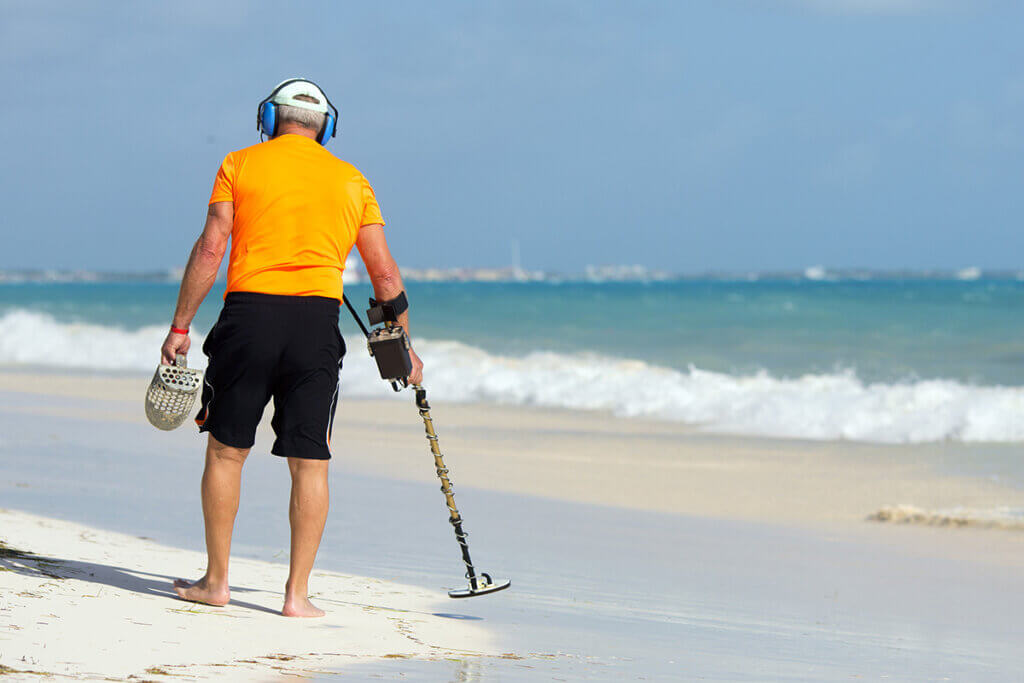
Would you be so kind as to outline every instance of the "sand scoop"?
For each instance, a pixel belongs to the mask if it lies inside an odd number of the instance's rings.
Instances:
[[[166,431],[173,430],[182,424],[189,415],[202,382],[202,371],[187,368],[186,356],[178,354],[173,365],[160,365],[157,369],[146,393],[145,402],[145,410],[147,418],[153,426]]]

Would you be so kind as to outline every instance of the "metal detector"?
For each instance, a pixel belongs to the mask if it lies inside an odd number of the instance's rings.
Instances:
[[[410,345],[407,334],[396,319],[408,306],[404,292],[398,297],[390,301],[380,302],[370,297],[367,315],[371,325],[384,324],[372,331],[367,328],[347,297],[343,295],[343,301],[366,338],[369,352],[376,362],[382,378],[390,382],[394,391],[399,392],[408,385],[408,378],[412,365],[409,353]],[[450,515],[449,521],[453,528],[466,569],[465,577],[470,581],[467,589],[448,591],[450,598],[464,598],[493,593],[507,588],[512,584],[509,579],[492,580],[489,574],[476,571],[470,556],[467,540],[468,535],[462,528],[462,518],[455,503],[452,484],[439,447],[431,416],[425,388],[421,385],[414,384],[416,406],[423,421],[426,434],[434,460],[435,467]]]

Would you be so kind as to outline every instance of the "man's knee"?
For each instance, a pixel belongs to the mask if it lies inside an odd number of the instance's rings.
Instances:
[[[207,455],[209,459],[220,462],[231,462],[239,464],[244,463],[250,449],[242,449],[226,445],[220,442],[210,434],[208,438]]]
[[[329,460],[310,459],[293,457],[288,457],[287,460],[292,477],[326,477],[328,469]]]

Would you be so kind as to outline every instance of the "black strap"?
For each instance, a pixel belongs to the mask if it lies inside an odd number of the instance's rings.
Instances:
[[[404,289],[399,295],[392,299],[387,301],[378,301],[372,298],[368,299],[370,307],[367,311],[368,318],[371,325],[375,325],[387,322],[397,323],[398,316],[405,312],[409,307],[407,297]]]
[[[351,303],[348,299],[346,295],[343,294],[343,301],[346,306],[352,315],[363,334],[368,338],[369,336],[369,332]]]
[[[415,396],[415,400],[416,404],[420,410],[429,411],[430,407],[427,397],[425,389],[420,387],[416,389]]]

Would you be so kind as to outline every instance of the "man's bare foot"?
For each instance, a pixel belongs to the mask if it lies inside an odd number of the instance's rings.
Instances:
[[[174,589],[178,596],[183,600],[215,606],[223,606],[229,603],[230,597],[229,587],[226,583],[221,587],[212,587],[205,576],[193,583],[180,579],[174,582]]]
[[[316,607],[309,601],[308,597],[302,597],[288,598],[287,595],[282,611],[282,615],[288,617],[321,617],[325,615],[324,611]]]

